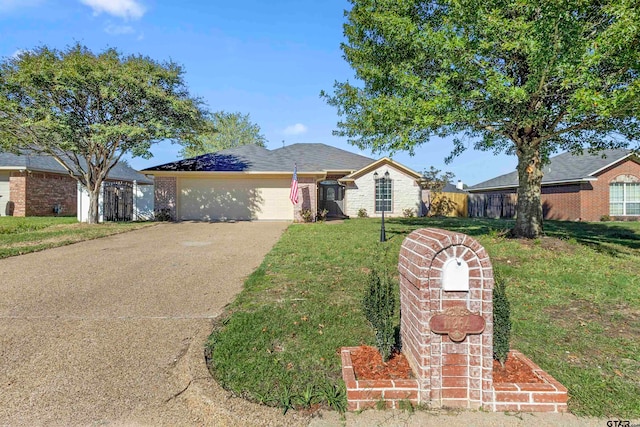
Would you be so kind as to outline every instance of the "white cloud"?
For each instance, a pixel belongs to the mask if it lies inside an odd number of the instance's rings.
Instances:
[[[108,23],[104,29],[104,30],[107,34],[114,35],[118,35],[131,34],[135,32],[134,28],[130,26],[126,25],[117,25],[110,23]]]
[[[138,0],[80,0],[80,2],[92,8],[95,15],[97,15],[103,12],[114,16],[126,19],[138,19],[142,17],[146,11],[143,5]]]
[[[288,126],[284,129],[283,133],[286,135],[299,135],[307,132],[307,130],[308,130],[306,126],[300,123],[296,123],[296,124]]]

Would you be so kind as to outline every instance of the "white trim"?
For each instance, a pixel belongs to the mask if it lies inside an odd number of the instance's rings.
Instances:
[[[599,169],[591,173],[590,174],[590,175],[594,175],[606,169],[611,167],[617,163],[618,163],[624,160],[633,155],[633,152],[632,152],[630,153],[629,153],[623,157]]]

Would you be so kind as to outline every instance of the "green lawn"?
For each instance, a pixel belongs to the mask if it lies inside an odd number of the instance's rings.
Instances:
[[[65,245],[85,240],[93,239],[153,225],[153,223],[132,222],[126,223],[107,223],[92,225],[79,223],[75,217],[0,217],[0,258],[24,254],[41,250]]]
[[[361,310],[361,302],[369,268],[383,263],[396,274],[397,257],[403,238],[416,228],[438,227],[473,235],[487,250],[495,268],[505,280],[512,308],[512,347],[522,351],[566,386],[570,394],[569,409],[576,414],[604,417],[638,418],[640,410],[640,223],[589,223],[545,222],[548,237],[531,241],[505,239],[502,233],[512,226],[510,221],[457,219],[414,219],[388,219],[386,244],[378,243],[380,221],[375,219],[354,219],[339,223],[296,224],[291,226],[246,283],[245,288],[211,336],[207,350],[211,357],[211,371],[224,387],[250,399],[285,408],[306,406],[315,402],[333,406],[344,398],[340,370],[339,347],[375,342]]]

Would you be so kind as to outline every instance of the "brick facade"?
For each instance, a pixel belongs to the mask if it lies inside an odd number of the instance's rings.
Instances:
[[[298,204],[294,208],[294,222],[302,222],[303,220],[301,214],[302,210],[310,210],[312,214],[312,218],[315,219],[317,215],[317,183],[316,178],[310,177],[298,177],[298,185],[299,191]]]
[[[609,215],[609,186],[619,175],[630,175],[640,180],[640,164],[630,159],[628,159],[612,168],[604,170],[597,175],[598,180],[591,183],[593,188],[582,192],[581,208],[582,212],[581,219],[587,221],[599,221],[603,215]],[[620,217],[616,219],[639,219],[637,216],[635,217]]]
[[[11,173],[10,180],[10,188],[13,216],[52,216],[57,214],[54,210],[55,206],[59,205],[62,209],[59,215],[77,215],[77,181],[71,177],[66,175],[38,172],[16,171]]]
[[[177,177],[168,177],[156,176],[154,181],[155,185],[154,192],[154,212],[156,216],[164,213],[168,214],[171,220],[177,220]]]
[[[600,221],[602,217],[610,214],[609,203],[609,186],[618,176],[627,175],[640,180],[640,164],[630,158],[607,169],[600,172],[595,176],[597,180],[579,183],[559,185],[544,185],[541,190],[541,201],[543,208],[544,219],[557,220],[586,221]],[[516,194],[516,188],[502,191],[489,191],[481,194]],[[625,217],[616,217],[613,219],[626,220],[640,219],[638,216],[629,216]]]

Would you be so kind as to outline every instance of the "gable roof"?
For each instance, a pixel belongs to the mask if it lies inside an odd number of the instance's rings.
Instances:
[[[628,158],[633,155],[633,151],[625,149],[611,149],[609,150],[604,150],[596,154],[590,154],[574,155],[568,152],[560,154],[551,158],[549,164],[543,165],[543,174],[542,185],[549,185],[578,182],[592,181],[597,179],[596,175],[603,170],[608,168]],[[477,191],[481,191],[512,188],[518,186],[518,179],[517,170],[491,179],[469,187],[467,190],[472,192]]]
[[[30,171],[46,172],[67,175],[68,171],[55,159],[51,156],[39,154],[24,153],[18,154],[0,151],[0,170],[18,170],[22,169]],[[149,178],[133,169],[129,166],[122,162],[118,162],[107,175],[107,179],[133,182],[135,180],[139,184],[153,184],[153,179]]]
[[[422,176],[417,172],[416,172],[397,162],[396,162],[389,158],[386,157],[373,162],[366,165],[362,168],[340,179],[340,181],[352,181],[369,172],[373,170],[378,168],[383,165],[389,165],[415,179],[418,179]]]
[[[163,171],[188,172],[283,172],[290,173],[296,163],[298,173],[311,172],[344,171],[352,171],[360,169],[374,161],[373,159],[320,143],[299,143],[272,150],[254,145],[245,145],[202,155],[156,166],[145,169],[144,172]]]

